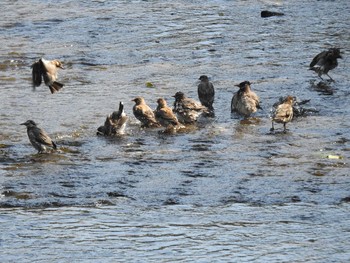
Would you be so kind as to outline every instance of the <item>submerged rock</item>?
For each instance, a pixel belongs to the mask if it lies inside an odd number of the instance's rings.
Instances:
[[[277,16],[282,16],[285,14],[283,13],[270,11],[264,10],[262,11],[261,12],[261,17],[266,18],[266,17]]]

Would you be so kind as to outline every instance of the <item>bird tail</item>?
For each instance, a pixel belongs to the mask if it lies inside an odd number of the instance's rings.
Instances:
[[[63,88],[64,85],[58,82],[54,81],[49,87],[52,94],[59,91],[62,87]]]
[[[56,146],[55,142],[52,141],[53,149],[57,150],[55,149],[57,149],[57,144]]]

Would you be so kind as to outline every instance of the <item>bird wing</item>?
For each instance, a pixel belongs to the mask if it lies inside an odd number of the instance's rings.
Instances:
[[[157,111],[156,112],[156,116],[170,122],[176,123],[178,122],[177,118],[174,114],[171,108],[162,108]]]
[[[39,128],[35,128],[37,129],[33,129],[33,133],[36,141],[41,144],[47,145],[53,147],[54,145],[53,141],[51,139],[44,130],[43,130]]]
[[[43,68],[41,63],[39,61],[34,63],[33,63],[31,67],[32,67],[32,82],[34,87],[37,87],[41,85],[42,81]]]
[[[152,110],[146,105],[139,105],[134,108],[134,114],[136,118],[144,120],[154,120],[154,114]]]
[[[182,105],[184,109],[195,110],[200,111],[198,110],[203,110],[206,108],[198,102],[195,101],[195,100],[188,98],[187,98],[183,100]]]
[[[328,51],[324,51],[315,56],[310,64],[310,68],[314,67],[316,65],[322,60],[323,60],[325,56]]]
[[[275,112],[274,115],[273,119],[276,120],[284,121],[287,120],[292,117],[293,113],[292,105],[283,103],[284,104],[281,104],[277,107]]]

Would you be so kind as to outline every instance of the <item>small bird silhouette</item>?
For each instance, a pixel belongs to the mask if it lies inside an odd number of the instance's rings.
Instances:
[[[156,119],[162,126],[167,127],[170,125],[175,126],[179,125],[179,122],[176,116],[171,108],[167,106],[167,103],[165,99],[163,98],[159,98],[157,101],[158,105],[155,111],[155,115]]]
[[[200,101],[202,105],[206,106],[210,111],[213,111],[214,110],[213,105],[215,93],[214,87],[212,83],[211,83],[206,75],[202,75],[199,79],[201,81],[199,85],[198,86],[198,96]]]
[[[27,121],[21,124],[21,125],[25,125],[27,128],[27,133],[30,141],[33,146],[38,152],[39,153],[46,151],[46,147],[44,146],[48,146],[56,150],[57,148],[56,144],[54,143],[44,130],[38,127],[36,123],[32,120],[27,120]]]
[[[124,111],[124,106],[122,102],[120,102],[118,111],[114,111],[112,114],[107,116],[104,125],[99,127],[97,130],[97,135],[102,135],[109,136],[120,135],[124,134],[125,129],[128,118]]]
[[[41,85],[43,78],[45,83],[49,88],[52,94],[59,91],[64,85],[61,83],[56,81],[57,79],[57,69],[59,68],[63,69],[62,63],[58,60],[54,60],[50,61],[42,58],[36,62],[32,64],[32,82],[34,87],[37,87]]]
[[[206,115],[210,116],[210,113],[207,107],[203,106],[200,102],[198,102],[193,99],[185,97],[184,93],[182,92],[178,92],[172,97],[175,97],[174,107],[173,109],[174,113],[176,113],[179,121],[184,124],[191,124],[195,123],[202,114],[206,114]]]
[[[250,85],[252,84],[248,81],[244,81],[237,85],[234,85],[240,88],[234,95],[231,101],[231,112],[236,112],[245,117],[249,117],[252,113],[256,113],[257,109],[262,109],[260,106],[259,97],[252,91]]]
[[[283,123],[284,131],[285,133],[286,131],[286,123],[290,122],[292,120],[293,116],[293,106],[294,98],[291,96],[287,96],[285,100],[282,104],[278,105],[273,114],[272,119],[272,128],[269,130],[274,131],[274,122],[279,123]]]
[[[137,97],[132,100],[133,102],[134,100],[135,104],[133,107],[133,113],[136,118],[141,122],[141,127],[148,127],[146,128],[155,127],[160,127],[160,124],[156,121],[154,113],[150,107],[146,104],[144,98],[140,97]]]
[[[330,76],[328,73],[331,69],[332,70],[338,66],[337,58],[343,58],[340,54],[340,49],[338,48],[330,48],[329,50],[321,52],[316,56],[314,58],[310,64],[310,68],[308,69],[315,71],[322,80],[323,80],[322,76],[323,74],[327,75],[330,79],[332,81],[334,81]]]

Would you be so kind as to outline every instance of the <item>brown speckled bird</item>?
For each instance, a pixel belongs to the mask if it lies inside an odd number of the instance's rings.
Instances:
[[[269,130],[274,131],[274,122],[279,123],[283,123],[284,131],[285,133],[286,131],[286,123],[290,122],[292,120],[293,116],[293,102],[294,100],[292,96],[287,96],[285,100],[282,104],[278,105],[272,117],[272,128]]]
[[[210,111],[213,111],[214,110],[213,105],[215,93],[214,87],[212,83],[211,83],[206,75],[202,75],[199,79],[201,81],[199,85],[197,90],[199,99],[202,105],[206,106]]]
[[[54,149],[58,149],[56,145],[43,129],[39,128],[36,123],[32,120],[27,120],[26,122],[22,123],[21,124],[21,125],[25,125],[27,128],[27,133],[30,141],[33,147],[37,150],[38,150],[38,153],[42,153],[46,151],[46,147],[44,146],[48,146]]]
[[[135,102],[133,109],[134,116],[141,122],[141,127],[147,127],[145,128],[156,127],[160,127],[160,124],[156,121],[154,113],[150,107],[146,104],[144,98],[140,97],[137,97],[131,101]]]
[[[155,115],[156,119],[162,126],[167,127],[170,125],[175,126],[179,125],[179,122],[176,116],[171,108],[167,106],[167,103],[165,99],[163,98],[159,98],[157,101],[158,105],[155,111]]]
[[[105,122],[103,126],[100,126],[97,130],[97,135],[113,136],[116,135],[123,135],[125,130],[126,124],[128,118],[124,111],[124,106],[122,102],[120,102],[118,111],[114,111],[111,115],[108,115]]]
[[[329,71],[337,67],[338,65],[337,59],[342,57],[340,54],[340,49],[338,48],[330,48],[329,50],[321,52],[316,56],[314,58],[310,64],[310,70],[311,70],[315,71],[322,80],[324,79],[321,77],[324,73],[326,75],[331,79],[329,80],[334,81],[328,74]]]
[[[49,88],[52,94],[59,91],[64,85],[63,84],[56,81],[57,79],[57,69],[59,68],[63,69],[62,63],[58,60],[54,60],[50,61],[42,58],[36,62],[32,64],[32,82],[34,87],[37,87],[41,85],[43,78],[45,83]]]
[[[252,84],[248,81],[244,81],[237,85],[234,85],[240,88],[234,95],[231,101],[231,112],[236,112],[243,116],[247,118],[249,116],[257,111],[257,109],[261,109],[259,101],[259,97],[252,91],[250,85]]]
[[[210,115],[208,108],[202,105],[201,103],[194,100],[190,98],[185,97],[184,93],[182,92],[178,92],[172,97],[175,97],[174,107],[173,109],[174,113],[176,113],[179,121],[184,124],[194,124],[203,113],[209,115]]]

